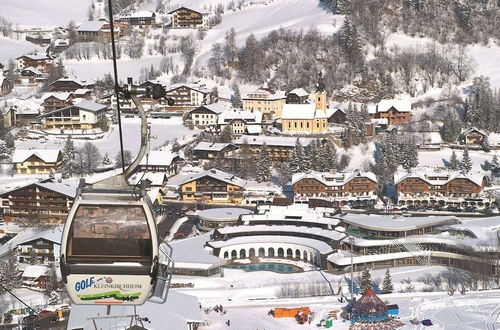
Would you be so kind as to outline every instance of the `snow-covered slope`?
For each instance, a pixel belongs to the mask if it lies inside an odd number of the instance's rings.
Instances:
[[[257,38],[261,38],[273,30],[281,28],[306,31],[314,27],[322,33],[332,33],[342,24],[343,16],[334,16],[322,7],[317,0],[274,0],[266,4],[254,4],[235,11],[229,10],[224,13],[222,23],[209,30],[207,35],[201,43],[202,47],[197,50],[195,61],[202,67],[206,64],[211,55],[211,48],[214,43],[224,43],[225,33],[234,27],[236,33],[236,41],[239,47],[243,44],[248,36],[253,33]],[[109,61],[92,60],[92,61],[65,61],[69,72],[73,72],[82,78],[98,78],[111,71],[112,67]],[[120,77],[124,78],[129,75],[138,77],[141,68],[159,64],[161,57],[144,57],[139,61],[127,59],[119,60]],[[196,1],[191,0],[181,3],[186,6],[205,9],[209,5],[220,3],[213,0]],[[179,35],[194,34],[197,30],[170,30],[169,35]],[[154,10],[154,5],[151,3],[140,8]],[[170,8],[177,8],[174,4]],[[92,64],[90,70],[88,64]],[[178,63],[181,68],[182,63]]]
[[[14,27],[18,24],[21,26],[36,26],[41,27],[56,26],[66,24],[71,20],[78,22],[86,19],[89,7],[93,0],[0,0],[0,15],[4,17],[13,23]]]
[[[5,63],[11,58],[13,59],[26,53],[32,51],[36,49],[41,49],[36,45],[30,42],[19,40],[21,41],[14,40],[0,36],[0,62]]]

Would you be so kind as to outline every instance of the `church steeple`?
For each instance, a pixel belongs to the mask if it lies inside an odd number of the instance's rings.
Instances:
[[[316,93],[319,92],[325,92],[325,85],[323,81],[322,73],[323,72],[319,71],[318,76],[318,80],[316,86]]]
[[[316,90],[314,95],[315,101],[316,110],[321,110],[325,112],[326,114],[327,107],[326,100],[326,96],[325,85],[323,81],[322,73],[321,70],[318,74],[318,81],[316,85]]]

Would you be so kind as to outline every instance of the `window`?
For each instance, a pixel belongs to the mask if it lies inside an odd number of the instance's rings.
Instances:
[[[152,256],[152,244],[151,237],[144,208],[142,206],[102,205],[98,207],[90,205],[80,205],[77,210],[69,232],[67,251],[68,263],[96,262],[107,263],[124,261],[129,262],[149,262]]]

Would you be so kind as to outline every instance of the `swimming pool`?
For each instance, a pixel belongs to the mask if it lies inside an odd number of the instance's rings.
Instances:
[[[249,272],[254,271],[273,271],[279,273],[296,273],[300,271],[300,269],[292,265],[272,263],[260,263],[259,264],[255,264],[233,265],[228,265],[224,266],[225,268],[236,269],[241,269]]]

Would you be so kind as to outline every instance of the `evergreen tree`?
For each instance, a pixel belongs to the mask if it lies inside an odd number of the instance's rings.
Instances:
[[[77,168],[76,155],[77,152],[70,135],[68,137],[62,152],[61,173],[65,176],[71,176],[77,172]]]
[[[385,275],[382,285],[382,294],[388,294],[392,293],[394,289],[389,269],[387,269]]]
[[[336,148],[334,144],[331,140],[328,139],[320,148],[320,163],[321,171],[326,172],[334,170],[337,168],[337,159]]]
[[[371,276],[369,271],[368,268],[364,268],[362,273],[361,280],[360,289],[362,294],[366,293],[368,290],[372,290],[373,289],[372,286]]]
[[[405,140],[402,145],[401,148],[401,155],[400,159],[401,159],[400,163],[404,169],[408,171],[412,168],[418,166],[418,155],[417,148],[415,142],[413,138],[408,138],[410,139]]]
[[[258,182],[266,182],[270,181],[272,176],[271,172],[272,166],[272,162],[268,148],[266,144],[264,143],[260,153],[259,156],[256,167],[256,178]]]
[[[344,154],[341,155],[339,162],[337,167],[338,171],[342,171],[346,169],[350,162],[350,158],[349,155],[344,153]]]
[[[128,150],[124,150],[124,157],[125,167],[126,167],[131,164],[132,160],[132,155],[130,151]],[[122,162],[121,153],[120,150],[115,158],[115,163],[117,168],[122,168]]]
[[[462,173],[466,174],[470,172],[472,168],[472,163],[469,155],[469,151],[468,148],[465,148],[463,152],[461,165],[460,168],[462,172]]]
[[[280,162],[277,169],[277,177],[279,184],[283,186],[288,184],[291,182],[292,178],[292,173],[289,162]]]
[[[305,171],[304,164],[304,149],[298,138],[297,138],[295,146],[293,151],[291,157],[290,167],[293,174],[298,173],[304,172]]]
[[[173,142],[172,140],[172,144],[171,151],[174,152],[179,152],[180,148],[181,150],[181,146],[180,144],[176,138],[174,138]]]
[[[488,138],[489,137],[485,136],[481,144],[482,149],[486,152],[490,152],[491,150],[491,148],[489,144]]]
[[[233,90],[234,90],[234,94],[231,97],[231,104],[233,108],[240,109],[243,107],[242,102],[240,91],[238,85],[234,85]]]
[[[15,147],[15,140],[13,135],[9,132],[10,133],[5,134],[4,140],[7,148],[10,149],[14,149]]]
[[[459,135],[462,129],[462,121],[455,115],[450,115],[444,122],[440,132],[443,141],[449,143],[456,143],[457,138]]]
[[[231,125],[226,125],[221,132],[220,136],[219,137],[219,142],[222,143],[231,143],[233,139],[233,134]]]
[[[376,161],[377,174],[379,177],[379,182],[383,184],[392,183],[394,178],[394,173],[395,173],[400,162],[399,155],[399,146],[396,140],[395,135],[391,133],[387,137],[380,145],[380,153]]]
[[[493,174],[498,175],[500,172],[500,163],[498,159],[498,157],[496,154],[493,156],[491,168],[490,169],[492,173]]]
[[[103,158],[102,163],[104,165],[110,165],[112,163],[109,157],[109,155],[110,154],[106,153]]]
[[[457,152],[453,151],[449,162],[450,169],[454,170],[458,170],[459,166],[459,164],[456,153]]]
[[[357,31],[357,29],[352,23],[350,15],[346,15],[342,26],[339,31],[338,36],[341,48],[346,56],[346,59],[352,63],[356,63],[362,55],[361,50],[362,47],[360,37]]]
[[[101,116],[100,116],[97,121],[96,126],[102,130],[103,132],[107,132],[109,129],[109,121],[105,115]]]
[[[211,103],[215,103],[218,102],[219,98],[219,94],[217,86],[214,86],[210,94],[210,101]]]

